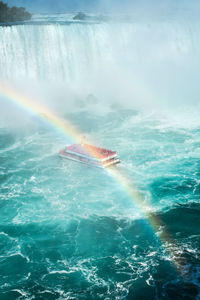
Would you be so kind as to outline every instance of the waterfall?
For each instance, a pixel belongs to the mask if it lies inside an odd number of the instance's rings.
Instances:
[[[111,97],[130,98],[130,95],[140,99],[148,99],[153,98],[159,101],[169,99],[180,101],[188,98],[190,102],[196,100],[200,90],[198,82],[198,71],[200,63],[199,55],[200,38],[198,21],[170,20],[162,20],[158,21],[138,21],[130,23],[104,23],[90,24],[72,23],[64,24],[58,23],[42,25],[34,24],[0,27],[0,80],[13,80],[47,82],[55,85],[62,82],[67,87],[77,90],[84,90],[102,95],[103,92]]]

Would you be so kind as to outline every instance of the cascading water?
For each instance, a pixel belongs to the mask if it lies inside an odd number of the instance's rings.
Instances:
[[[31,95],[37,103],[41,102],[69,120],[85,134],[91,136],[98,144],[118,151],[122,161],[121,168],[141,191],[153,214],[162,221],[163,225],[155,234],[134,202],[117,182],[106,173],[73,162],[60,160],[57,153],[67,141],[61,134],[41,121],[41,117],[29,115],[0,94],[1,108],[0,119],[0,195],[1,215],[0,222],[0,294],[2,299],[77,299],[181,299],[199,299],[200,264],[199,177],[200,168],[199,157],[199,116],[197,111],[200,92],[198,81],[200,39],[199,34],[199,20],[167,19],[129,22],[91,23],[80,23],[51,20],[46,17],[45,22],[0,27],[0,81]],[[173,237],[160,242],[159,236],[164,229]],[[173,263],[178,259],[182,267],[178,273]]]
[[[72,24],[27,25],[0,27],[1,39],[0,58],[1,78],[28,80],[36,80],[42,82],[63,82],[71,88],[91,92],[102,95],[110,94],[115,97],[131,102],[132,97],[159,102],[166,101],[182,101],[187,98],[189,102],[198,100],[199,88],[198,82],[199,54],[198,50],[200,45],[198,21],[170,21],[163,20],[159,21],[128,23]]]

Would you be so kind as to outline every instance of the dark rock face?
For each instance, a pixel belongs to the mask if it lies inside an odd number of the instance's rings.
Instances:
[[[80,12],[74,16],[73,19],[76,20],[84,20],[88,19],[88,16],[85,14],[81,12]]]
[[[5,3],[1,1],[0,2],[0,22],[3,23],[8,22],[12,22],[23,21],[31,19],[31,14],[24,9],[26,8],[20,7],[10,7]]]
[[[107,16],[101,15],[91,16],[84,14],[86,13],[80,12],[76,14],[73,18],[73,20],[86,21],[92,21],[96,22],[95,21],[99,22],[104,21],[109,21],[109,18]]]

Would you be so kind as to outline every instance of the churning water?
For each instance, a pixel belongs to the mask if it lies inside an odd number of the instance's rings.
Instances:
[[[59,158],[58,152],[68,140],[59,132],[42,121],[40,117],[31,115],[0,95],[1,106],[0,139],[0,207],[0,299],[177,299],[200,299],[200,159],[200,121],[197,109],[200,92],[198,84],[200,33],[198,21],[165,19],[125,23],[75,23],[45,16],[45,22],[38,21],[34,23],[0,27],[0,79],[4,82],[32,94],[37,103],[42,101],[76,126],[85,134],[96,140],[98,145],[117,150],[122,162],[118,168],[127,174],[142,193],[151,208],[151,214],[162,220],[163,225],[156,233],[146,221],[143,214],[119,183],[106,172]],[[159,241],[159,235],[162,230],[168,231],[172,239]],[[181,266],[177,272],[175,264],[176,259]]]

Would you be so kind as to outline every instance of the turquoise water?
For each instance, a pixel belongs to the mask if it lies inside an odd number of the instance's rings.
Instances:
[[[1,299],[55,299],[184,299],[198,299],[199,292],[200,224],[199,214],[200,210],[199,201],[200,188],[199,181],[200,165],[198,155],[199,134],[200,128],[187,129],[174,127],[167,127],[153,115],[147,116],[135,111],[125,110],[113,110],[102,116],[89,115],[85,110],[68,115],[68,118],[74,121],[92,135],[95,126],[95,134],[101,144],[116,149],[121,157],[122,163],[118,168],[126,171],[144,194],[152,207],[152,213],[162,219],[165,228],[173,236],[174,244],[161,243],[131,199],[127,195],[117,182],[104,171],[59,158],[58,151],[63,145],[63,138],[39,121],[37,130],[27,134],[1,128],[1,205],[0,240],[1,246],[0,283]],[[177,273],[173,258],[181,260],[181,272]],[[174,257],[170,257],[166,251],[166,247],[173,250]]]
[[[74,23],[69,17],[63,16],[38,16],[31,23],[0,27],[0,81],[30,97],[39,105],[46,106],[63,118],[72,122],[81,132],[98,145],[117,151],[122,163],[116,167],[127,175],[143,196],[143,206],[148,205],[151,219],[157,219],[163,225],[156,229],[148,222],[143,212],[123,188],[108,172],[60,158],[58,153],[71,139],[43,120],[0,94],[0,278],[0,299],[107,299],[143,299],[186,300],[200,299],[200,159],[200,127],[198,99],[199,95],[199,21],[191,19],[160,18],[156,20],[140,20],[130,23]],[[175,266],[179,262],[179,271]]]

